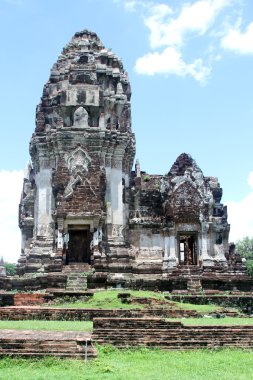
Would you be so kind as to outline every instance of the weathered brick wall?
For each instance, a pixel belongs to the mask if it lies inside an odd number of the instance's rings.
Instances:
[[[163,319],[145,318],[141,319],[137,318],[116,318],[112,319],[104,318],[95,318],[93,321],[93,338],[97,343],[104,344],[111,344],[119,347],[136,346],[159,347],[165,349],[190,349],[209,348],[230,347],[253,348],[253,326],[185,326],[178,322],[167,322]]]
[[[28,293],[18,293],[14,294],[14,305],[17,306],[33,305],[37,305],[45,303],[47,299],[46,295],[37,293],[32,294]]]
[[[92,320],[98,317],[117,318],[122,317],[131,318],[153,316],[176,318],[187,317],[196,317],[197,313],[193,311],[162,309],[164,308],[151,308],[142,310],[134,309],[129,310],[117,309],[88,309],[64,308],[34,307],[36,306],[19,307],[13,306],[15,307],[4,307],[0,308],[0,320],[27,320],[31,319],[44,320]]]
[[[80,320],[78,321],[87,320],[91,320],[95,317],[106,317],[110,318],[119,317],[123,317],[140,316],[139,310],[117,310],[109,309],[105,310],[99,309],[91,309],[63,308],[29,307],[17,307],[6,307],[0,308],[0,320],[27,320],[31,319],[44,320]]]
[[[253,311],[253,298],[251,293],[245,295],[241,294],[233,295],[221,295],[217,294],[213,295],[204,294],[200,295],[190,295],[184,294],[179,295],[173,294],[164,297],[169,300],[179,302],[183,302],[195,304],[213,304],[220,305],[228,307],[238,307],[244,309],[251,308]]]
[[[0,330],[0,355],[11,356],[31,357],[54,356],[62,358],[66,358],[85,359],[86,343],[87,339],[87,359],[95,358],[97,355],[96,349],[92,345],[89,332],[62,332],[40,331],[39,335],[37,331],[20,331],[17,335],[17,331],[13,330]]]
[[[85,179],[82,183],[76,185],[72,196],[68,199],[61,198],[57,208],[57,214],[80,213],[90,213],[101,214],[101,205],[103,209],[105,186],[105,176],[100,169],[100,165],[99,156],[96,154],[91,157],[92,161]],[[63,157],[60,161],[53,179],[54,193],[57,200],[61,194],[62,195],[70,179],[69,171]],[[81,147],[90,155],[91,155],[87,147]]]
[[[19,290],[23,291],[30,290],[34,291],[42,289],[50,288],[54,288],[65,289],[66,285],[66,278],[67,278],[66,274],[58,273],[49,273],[45,275],[44,274],[31,277],[9,277],[5,278],[5,277],[0,278],[0,290]]]

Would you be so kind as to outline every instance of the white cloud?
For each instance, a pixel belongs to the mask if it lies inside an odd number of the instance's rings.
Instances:
[[[130,11],[134,11],[136,6],[136,2],[134,1],[127,1],[125,4],[125,6],[126,10]]]
[[[226,35],[223,38],[221,42],[221,46],[225,49],[233,51],[240,54],[253,54],[253,22],[251,22],[246,29],[245,32],[241,32],[239,26],[235,26],[235,27],[230,29]]]
[[[167,25],[168,21],[164,20],[166,16],[171,15],[173,12],[171,8],[165,4],[154,5],[150,6],[149,12],[149,16],[144,18],[144,22],[150,31],[150,42],[151,48],[154,48],[168,44],[164,40],[168,33],[167,29],[168,27]],[[171,41],[177,40],[177,36],[172,35],[174,34],[170,30],[171,34]]]
[[[137,73],[149,75],[160,74],[175,74],[179,76],[184,77],[190,75],[198,81],[204,83],[210,74],[211,70],[210,68],[204,65],[202,59],[197,59],[192,63],[189,64],[185,63],[179,51],[172,47],[167,47],[162,53],[156,52],[147,54],[142,57],[138,58],[136,62],[135,69]]]
[[[165,74],[173,74],[182,77],[191,76],[197,81],[204,84],[210,76],[214,62],[221,60],[224,50],[229,50],[235,53],[244,54],[253,54],[253,21],[244,29],[242,29],[242,22],[243,0],[186,0],[178,6],[178,2],[171,2],[169,7],[168,2],[161,2],[138,0],[114,0],[114,2],[120,3],[126,11],[135,11],[139,13],[143,19],[144,25],[149,29],[149,36],[150,50],[141,57],[136,60],[135,68],[137,73],[146,75]],[[212,53],[208,47],[213,46]],[[167,59],[173,60],[167,63]]]
[[[250,173],[248,177],[248,182],[249,186],[253,189],[253,171],[251,172]]]
[[[226,8],[232,6],[238,0],[198,0],[184,3],[177,9],[175,4],[173,8],[164,3],[147,2],[145,7],[142,2],[135,1],[135,7],[137,3],[141,6],[144,22],[149,31],[150,51],[137,59],[135,69],[138,74],[150,75],[161,74],[173,74],[182,77],[190,76],[202,84],[206,83],[212,71],[211,65],[221,57],[217,49],[218,44],[212,41],[222,37],[217,33],[216,28],[220,29],[224,28],[223,24],[219,21],[219,17]],[[203,46],[202,38],[207,38],[204,42],[205,49],[197,53],[193,52],[199,44]],[[210,52],[208,48],[210,45],[215,46],[215,51]],[[187,58],[187,48],[191,55],[191,58]]]
[[[0,212],[1,222],[0,237],[1,245],[0,256],[3,256],[5,261],[12,262],[16,262],[20,255],[21,244],[20,241],[20,231],[18,225],[18,207],[20,199],[22,187],[23,173],[22,171],[9,171],[1,170],[0,173]]]
[[[171,8],[164,4],[154,5],[150,7],[150,15],[145,18],[145,24],[150,30],[150,40],[151,48],[155,48],[167,45],[172,45],[181,46],[184,42],[185,36],[190,33],[196,33],[202,36],[210,28],[221,11],[226,7],[231,5],[232,1],[230,0],[200,0],[191,4],[187,3],[182,6],[181,10],[176,17]]]
[[[137,7],[146,8],[144,7],[149,6],[150,2],[149,1],[139,0],[113,0],[115,4],[116,3],[119,3],[123,5],[124,9],[128,12],[132,12],[136,11]]]
[[[249,173],[248,183],[252,189],[246,197],[239,201],[227,201],[226,203],[228,207],[228,220],[231,225],[230,237],[230,241],[236,241],[241,239],[246,236],[253,237],[253,171]]]

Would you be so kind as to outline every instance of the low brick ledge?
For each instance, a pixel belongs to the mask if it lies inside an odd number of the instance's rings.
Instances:
[[[116,309],[100,309],[64,308],[60,308],[28,306],[12,306],[8,307],[4,307],[0,308],[0,320],[28,320],[32,319],[39,320],[78,320],[80,321],[91,320],[95,317],[108,317],[112,318],[117,317],[135,317],[140,316],[140,310]]]
[[[218,325],[206,326],[185,326],[179,322],[170,322],[157,318],[116,318],[112,319],[106,318],[94,318],[93,323],[93,332],[92,337],[94,341],[100,344],[111,344],[121,348],[129,346],[133,346],[159,347],[163,349],[180,350],[207,348],[233,347],[240,348],[253,348],[253,326],[246,325],[232,326],[227,325],[223,326]]]
[[[162,308],[132,309],[118,309],[76,308],[61,308],[49,307],[27,306],[8,306],[0,308],[0,320],[27,320],[31,319],[44,320],[78,320],[82,321],[87,320],[92,320],[97,317],[103,317],[118,318],[122,317],[127,318],[134,318],[139,317],[141,318],[153,316],[173,318],[190,317],[195,317],[199,315],[195,312],[190,310],[177,310]]]
[[[87,332],[77,332],[67,331],[63,332],[51,331],[25,330],[4,330],[4,329],[0,331],[0,356],[38,357],[49,356],[53,356],[63,358],[72,358],[84,360],[86,353],[86,343],[87,345],[87,359],[97,358],[97,350],[93,347],[91,339],[91,334]]]

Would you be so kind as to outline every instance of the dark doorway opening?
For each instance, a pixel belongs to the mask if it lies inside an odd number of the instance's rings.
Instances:
[[[180,265],[196,265],[198,264],[197,245],[197,236],[194,234],[184,235],[183,234],[179,236],[179,261]]]
[[[90,265],[90,234],[89,230],[78,230],[72,229],[74,230],[69,230],[69,242],[68,244],[67,263],[75,262],[78,263],[89,263]]]

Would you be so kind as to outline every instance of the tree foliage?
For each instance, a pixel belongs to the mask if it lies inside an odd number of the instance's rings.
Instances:
[[[236,251],[241,254],[240,255],[246,259],[246,265],[248,273],[252,278],[253,276],[253,238],[247,236],[240,240],[236,243]]]
[[[236,244],[236,251],[240,253],[241,256],[247,259],[253,259],[253,238],[251,238],[247,236],[241,240],[239,240]]]
[[[5,266],[7,276],[14,276],[16,273],[16,265],[12,263],[4,263],[4,268]]]

